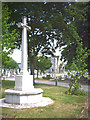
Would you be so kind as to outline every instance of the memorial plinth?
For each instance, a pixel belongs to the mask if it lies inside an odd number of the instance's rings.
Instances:
[[[43,90],[38,88],[34,88],[33,83],[33,76],[31,75],[17,75],[15,78],[15,88],[13,89],[9,89],[5,90],[5,93],[6,97],[5,102],[11,104],[27,104],[36,103],[40,101],[41,99],[42,101],[42,96]]]
[[[6,97],[5,101],[6,103],[13,104],[27,104],[36,103],[42,101],[42,96],[43,90],[39,88],[34,88],[33,83],[33,76],[31,75],[26,74],[22,75],[17,75],[15,78],[15,88],[11,89],[9,89],[5,90],[5,96],[6,94],[5,99]]]

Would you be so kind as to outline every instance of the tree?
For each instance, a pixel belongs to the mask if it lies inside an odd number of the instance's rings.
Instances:
[[[6,55],[11,54],[13,53],[13,49],[14,49],[16,45],[15,44],[16,39],[17,41],[18,36],[18,32],[16,32],[16,29],[9,30],[11,29],[11,25],[12,26],[16,23],[14,21],[12,22],[9,21],[11,13],[11,12],[8,8],[8,7],[4,2],[2,5],[2,18],[1,16],[2,22],[2,33],[1,40],[2,40],[1,44],[2,52],[1,51],[2,61],[1,59],[2,63],[2,67],[4,68],[8,68],[7,65],[9,61],[10,58]],[[15,63],[14,61],[13,63]]]
[[[80,77],[84,75],[88,70],[87,68],[86,70],[87,63],[86,65],[85,61],[88,57],[88,55],[90,55],[89,51],[90,52],[88,49],[87,51],[87,46],[84,50],[83,48],[82,45],[83,47],[82,42],[78,42],[77,40],[78,44],[77,42],[78,45],[76,49],[76,53],[77,53],[75,57],[75,59],[74,57],[70,68],[70,72],[68,72],[68,76],[69,74],[73,80],[74,81],[70,81],[69,88],[69,94],[78,94],[78,91],[81,87],[81,85],[79,81]],[[71,70],[75,70],[76,74],[75,72],[76,75],[73,75],[71,72]],[[74,89],[72,89],[73,86]]]
[[[2,58],[2,67],[5,69],[17,69],[15,68],[19,69],[18,63],[10,57],[9,58],[8,53],[4,52],[3,51]]]
[[[75,8],[76,7],[78,7],[82,13],[82,14],[78,14],[77,11],[75,15],[73,11],[73,13],[71,13],[71,16],[73,16],[73,20],[71,24],[73,25],[71,26],[77,26],[75,28],[78,34],[78,36],[82,39],[77,40],[80,41],[82,42],[82,46],[84,50],[86,46],[88,48],[89,48],[88,43],[88,33],[89,35],[88,30],[88,3],[78,3],[80,4],[76,3],[75,2],[75,6],[74,8],[74,4],[72,2],[71,4],[71,9],[74,11]],[[63,59],[68,62],[67,66],[69,69],[71,65],[74,57],[77,55],[76,50],[76,49],[78,45],[76,41],[76,40],[74,41],[70,41],[69,45],[68,43],[67,46],[62,53],[62,59]],[[76,16],[76,14],[81,18],[77,19],[75,18]],[[86,63],[89,63],[87,61],[89,60],[86,58]],[[73,34],[72,34],[73,36],[75,35]],[[82,17],[80,16],[82,15]]]
[[[7,52],[3,52],[2,57],[2,68],[8,68],[6,67],[9,61],[8,53]]]
[[[34,67],[37,71],[37,79],[38,77],[38,72],[39,70],[44,73],[45,70],[49,69],[52,65],[51,61],[46,57],[44,56],[39,56],[41,57],[36,57],[35,60]]]
[[[18,32],[17,34],[16,29],[12,29],[10,32],[11,25],[12,27],[15,23],[15,21],[11,22],[9,22],[11,11],[9,11],[8,7],[6,7],[8,6],[3,3],[2,6],[2,51],[4,51],[8,53],[8,54],[12,53],[14,48],[15,48],[16,44],[15,46],[15,41],[16,41],[18,37]]]
[[[46,31],[47,33],[46,29],[48,25],[46,21],[46,24],[44,20],[44,24],[43,22],[41,22],[42,17],[41,19],[41,16],[44,16],[45,19],[45,15],[44,15],[42,7],[41,6],[41,10],[41,12],[39,8],[40,6],[40,5],[43,6],[43,3],[28,3],[30,4],[26,3],[17,3],[19,4],[15,3],[16,4],[10,3],[12,4],[8,4],[9,8],[13,11],[12,17],[13,19],[16,15],[19,16],[22,11],[23,16],[24,15],[26,15],[31,18],[31,19],[30,23],[28,20],[28,22],[30,25],[32,29],[31,30],[28,34],[29,34],[28,37],[28,54],[29,60],[31,64],[30,65],[31,70],[31,74],[34,74],[34,63],[35,55],[36,57],[42,48],[43,46],[43,49],[45,45],[45,49],[47,52],[47,49],[49,53],[52,48],[48,47],[47,47],[50,43],[50,47],[51,46],[50,42],[47,41],[49,40],[46,35],[47,34]],[[17,40],[16,44],[19,45]],[[20,17],[15,17],[18,18],[20,19]],[[37,10],[37,14],[36,12]],[[23,9],[20,9],[21,8]],[[15,11],[17,12],[14,12]],[[17,23],[17,20],[16,21]]]
[[[6,66],[6,68],[11,69],[19,69],[18,63],[14,60],[11,58],[9,58],[9,60]]]
[[[77,39],[79,35],[80,38],[80,30],[78,30],[78,25],[84,20],[85,22],[85,8],[83,11],[83,6],[87,3],[69,3],[71,2],[63,3],[55,3],[55,2],[53,3],[14,3],[6,3],[12,12],[10,21],[19,21],[21,18],[21,16],[26,15],[28,18],[28,23],[31,27],[32,28],[30,32],[28,32],[28,56],[31,64],[31,68],[30,66],[32,72],[30,73],[34,74],[34,63],[35,55],[36,57],[39,53],[40,52],[45,55],[46,54],[52,54],[53,56],[53,53],[57,47],[61,47],[61,46],[65,45],[69,46],[73,44],[77,46],[77,41],[75,40],[81,41],[81,39]],[[56,47],[54,49],[52,42],[53,44],[54,39],[58,40],[57,41],[57,43]],[[20,46],[20,39],[16,41],[15,40],[15,44],[19,46]],[[16,24],[15,27],[16,29]],[[71,50],[70,53],[72,52]],[[30,19],[31,17],[31,21]]]

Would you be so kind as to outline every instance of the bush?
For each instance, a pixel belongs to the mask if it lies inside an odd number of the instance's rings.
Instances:
[[[83,90],[75,90],[73,89],[71,93],[73,95],[83,95],[81,96],[88,95],[86,94],[88,93]]]
[[[74,95],[82,95],[80,96],[88,95],[86,94],[88,93],[83,90],[78,90],[72,89],[71,92],[67,91],[66,90],[65,94]]]
[[[59,80],[61,80],[61,78],[63,77],[59,76]]]
[[[42,78],[45,79],[47,78],[43,76]]]
[[[80,89],[81,87],[81,85],[78,81],[77,83],[73,85],[73,86],[76,91]]]

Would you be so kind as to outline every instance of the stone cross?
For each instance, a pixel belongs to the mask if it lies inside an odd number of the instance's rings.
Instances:
[[[44,106],[50,104],[52,101],[46,98],[45,100],[44,97],[42,97],[43,90],[38,88],[34,88],[33,83],[33,75],[26,74],[28,73],[27,68],[27,28],[30,29],[32,29],[28,26],[27,25],[26,17],[23,17],[23,23],[18,23],[18,27],[22,27],[23,28],[22,33],[22,63],[21,63],[22,65],[21,72],[20,74],[15,76],[15,88],[13,89],[9,89],[5,90],[5,102],[11,104],[13,104],[13,107],[15,103],[17,105],[18,103],[21,107],[24,106],[24,109],[26,105],[28,109],[29,105],[30,106],[41,105],[42,107],[42,104],[44,104]],[[0,102],[1,104],[1,100]],[[43,101],[43,103],[41,102]],[[48,104],[47,103],[48,101]],[[11,106],[12,108],[12,105]]]
[[[29,75],[29,73],[27,69],[27,56],[28,58],[27,53],[27,29],[31,30],[31,27],[27,26],[27,19],[25,15],[22,20],[22,23],[20,22],[17,24],[19,28],[22,27],[22,52],[21,61],[22,59],[21,64],[21,69],[20,74],[15,76],[15,90],[18,90],[25,91],[23,90],[28,91],[34,89],[33,82],[33,75]]]
[[[27,29],[30,30],[31,30],[31,27],[29,26],[27,26],[27,18],[28,17],[24,16],[22,21],[23,23],[20,22],[17,24],[19,28],[22,27],[23,28],[22,31],[22,56],[21,61],[22,59],[21,64],[21,70],[20,74],[24,74],[22,75],[27,74],[28,74],[27,67]]]

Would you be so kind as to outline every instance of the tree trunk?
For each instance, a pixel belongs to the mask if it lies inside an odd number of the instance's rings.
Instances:
[[[33,75],[33,85],[35,85],[34,74],[34,57],[33,57],[31,58],[30,59],[30,63],[31,75]]]
[[[57,86],[58,81],[57,76],[55,80],[57,80],[55,82],[55,86]]]
[[[40,70],[37,70],[37,79],[38,77],[38,71]]]

